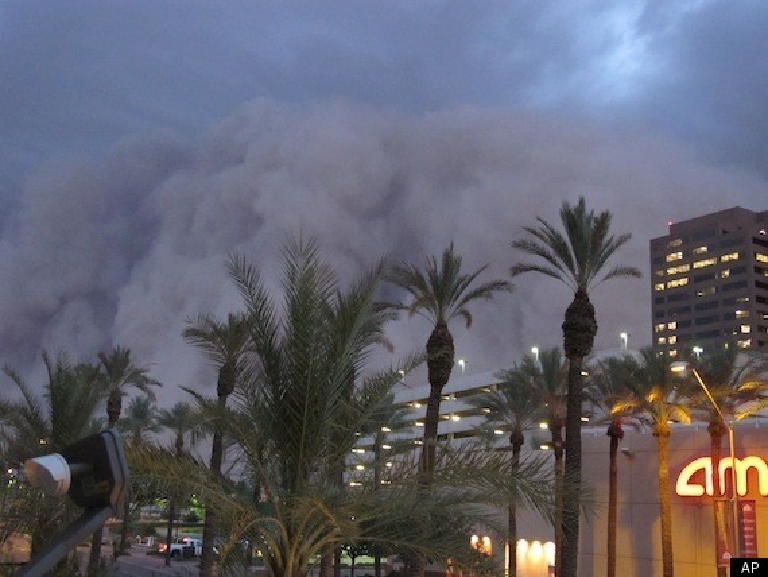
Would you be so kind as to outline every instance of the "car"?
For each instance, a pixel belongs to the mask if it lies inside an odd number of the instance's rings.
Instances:
[[[190,550],[191,546],[185,543],[183,539],[176,538],[169,545],[164,542],[158,542],[158,552],[164,555],[170,545],[170,557],[179,559],[190,555],[188,552],[185,556],[185,550]]]

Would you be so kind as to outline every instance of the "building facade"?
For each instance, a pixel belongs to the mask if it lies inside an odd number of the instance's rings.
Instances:
[[[666,351],[673,357],[685,352],[692,353],[714,346],[734,346],[739,348],[768,350],[768,211],[756,212],[739,207],[735,207],[669,225],[669,235],[650,240],[650,254],[652,294],[653,347]]]
[[[705,422],[689,425],[674,424],[669,443],[669,486],[672,502],[673,543],[676,575],[680,577],[696,577],[707,574],[714,575],[718,549],[714,526],[714,500],[720,500],[726,516],[731,507],[729,463],[727,457],[720,463],[723,495],[712,495],[707,481],[710,441]],[[619,454],[618,531],[617,574],[623,577],[653,577],[662,575],[657,441],[648,429],[634,430],[628,427]],[[743,541],[747,542],[756,556],[768,557],[768,425],[759,419],[744,419],[735,428],[735,450],[737,474],[737,491],[741,506],[752,507],[752,518],[740,519]],[[609,443],[606,425],[594,425],[585,419],[583,433],[583,483],[593,491],[593,513],[583,517],[581,527],[579,577],[598,577],[606,574]],[[477,434],[477,428],[485,422],[485,412],[467,401],[474,395],[491,390],[500,382],[494,372],[467,374],[455,371],[445,388],[440,413],[439,435],[442,440],[460,442]],[[518,560],[518,577],[547,577],[554,560],[554,531],[551,524],[533,512],[521,508],[518,512],[518,541],[513,548]],[[398,431],[384,425],[381,450],[394,449],[397,442],[411,443],[417,449],[421,442],[429,386],[425,383],[418,386],[400,387],[394,400],[407,414]],[[348,481],[351,487],[372,481],[376,435],[362,436],[348,462]],[[552,453],[548,442],[550,435],[543,421],[527,433],[522,457]],[[502,535],[484,534],[479,527],[477,535],[467,535],[468,539],[487,540],[487,548],[500,558],[509,554],[510,548]],[[508,431],[498,429],[498,447],[508,445]],[[636,352],[618,349],[595,355],[600,358]],[[386,469],[379,482],[387,484]],[[729,453],[723,446],[723,456]]]

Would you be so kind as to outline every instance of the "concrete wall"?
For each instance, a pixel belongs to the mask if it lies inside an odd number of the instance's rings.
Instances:
[[[657,440],[649,433],[636,433],[628,431],[620,446],[630,451],[631,455],[619,454],[618,547],[617,574],[623,577],[651,577],[661,574],[661,545],[658,494]],[[715,552],[712,496],[682,497],[675,494],[675,483],[683,467],[694,458],[710,455],[709,436],[703,425],[674,427],[669,445],[670,492],[672,496],[673,545],[676,577],[699,577],[703,575],[715,575]],[[608,474],[608,437],[603,434],[587,434],[583,438],[584,481],[594,487],[599,511],[593,519],[581,521],[580,577],[605,576],[606,568]],[[753,422],[739,424],[736,429],[736,458],[755,455],[768,462],[768,426]],[[768,556],[768,497],[761,496],[757,489],[757,473],[753,470],[748,473],[749,493],[741,498],[756,500],[757,510],[758,556]],[[722,449],[724,458],[729,454],[728,443],[725,438]],[[691,480],[703,482],[703,471]]]

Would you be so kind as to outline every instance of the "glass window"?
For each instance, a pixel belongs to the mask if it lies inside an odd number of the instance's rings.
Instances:
[[[737,252],[733,252],[731,253],[725,254],[720,257],[720,261],[722,262],[726,262],[736,260],[740,259],[739,258],[739,253]]]
[[[689,280],[687,277],[685,277],[677,279],[667,282],[667,288],[676,288],[678,287],[687,285]]]
[[[704,259],[693,263],[693,268],[695,269],[702,268],[713,265],[717,263],[717,259],[713,257],[713,258]]]
[[[683,257],[682,251],[678,251],[676,252],[670,253],[666,255],[666,262],[673,262],[679,260],[681,260]]]

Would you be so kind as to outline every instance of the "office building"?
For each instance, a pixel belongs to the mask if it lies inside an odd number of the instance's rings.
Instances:
[[[746,349],[768,350],[768,211],[756,212],[739,207],[735,207],[669,225],[669,235],[650,240],[652,299],[653,344],[660,350],[665,350],[673,357],[684,353],[699,352],[709,347],[733,346]]]

